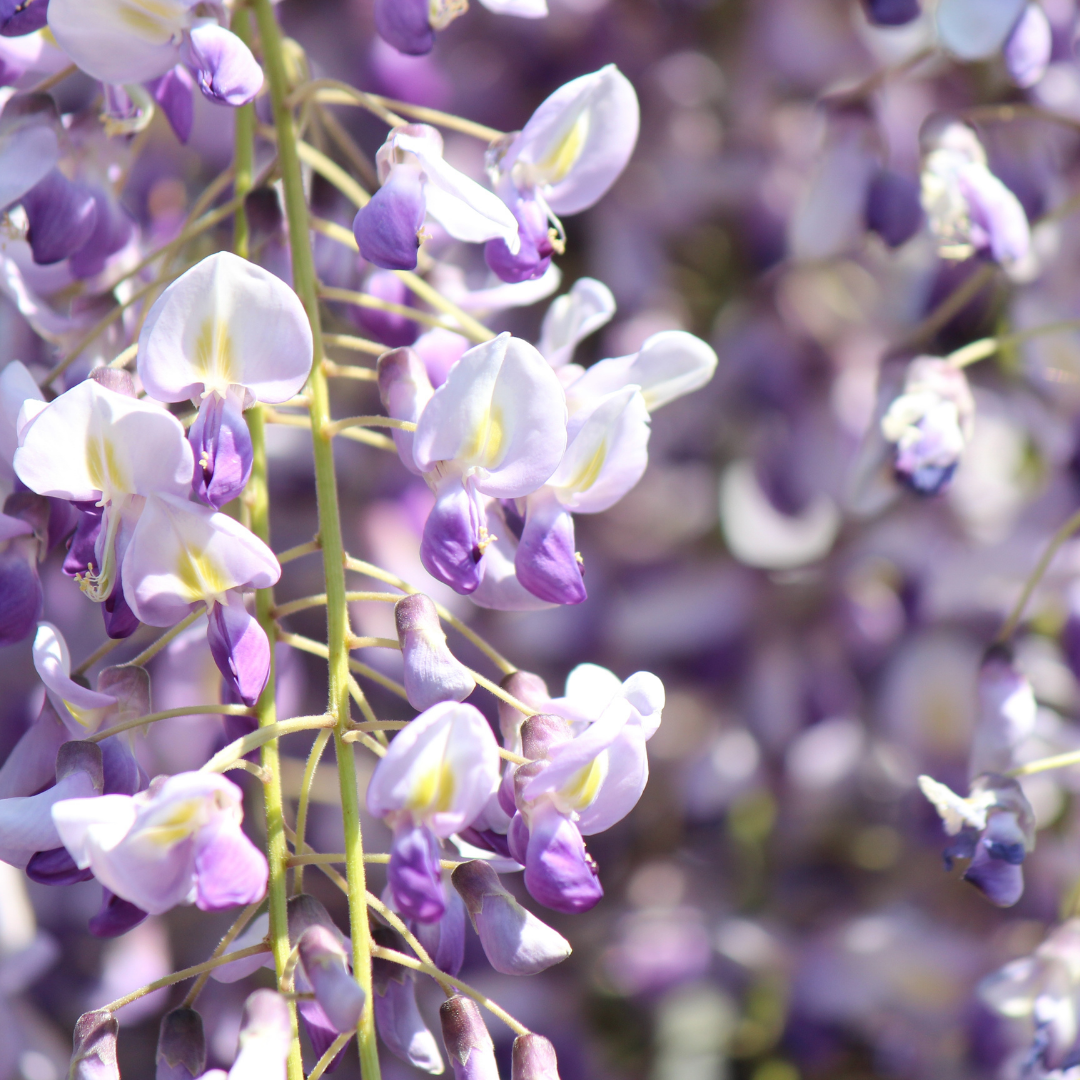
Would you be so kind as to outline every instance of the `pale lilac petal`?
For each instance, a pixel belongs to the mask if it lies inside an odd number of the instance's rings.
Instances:
[[[242,600],[236,593],[229,593],[228,603],[214,603],[208,618],[207,637],[211,652],[231,694],[246,705],[254,706],[268,681],[271,661],[270,645],[265,632],[254,617],[247,612]]]
[[[21,199],[29,226],[27,237],[36,264],[56,263],[75,253],[90,239],[96,225],[97,207],[92,191],[84,185],[73,183],[57,169],[53,169]]]
[[[358,1024],[365,1002],[365,993],[348,970],[347,954],[338,939],[324,927],[314,926],[307,929],[300,937],[298,943],[300,961],[315,993],[316,999],[337,1031],[343,1033],[354,1030]]]
[[[973,165],[960,170],[957,177],[960,189],[967,201],[973,225],[979,227],[988,239],[988,246],[995,260],[1006,266],[1021,262],[1029,254],[1031,242],[1030,227],[1025,211],[1013,192],[999,179],[983,166]]]
[[[395,1056],[426,1072],[437,1075],[444,1071],[444,1064],[434,1037],[424,1022],[415,1001],[415,981],[411,972],[405,970],[401,978],[388,977],[383,988],[376,987],[374,1002],[375,1021],[380,1039]]]
[[[937,30],[942,45],[962,60],[969,61],[988,58],[1001,49],[1024,10],[1026,0],[940,0],[936,14]]]
[[[231,385],[244,386],[256,400],[272,403],[285,401],[299,393],[311,369],[313,350],[310,325],[297,294],[271,272],[228,252],[218,252],[202,260],[171,284],[152,307],[139,337],[138,373],[149,395],[163,402],[196,399],[204,392],[215,390],[225,396]]]
[[[1040,81],[1050,61],[1052,52],[1052,27],[1041,5],[1029,2],[1005,45],[1004,54],[1005,62],[1013,81],[1022,88],[1031,87]]]
[[[195,854],[195,872],[197,879],[196,904],[201,910],[209,911],[253,903],[265,895],[268,873],[267,859],[252,843],[242,831],[238,822],[221,816],[199,831]]]
[[[436,37],[429,20],[430,0],[374,0],[375,27],[382,39],[399,51],[408,55],[423,55],[431,51]]]
[[[292,1025],[287,1002],[273,990],[261,989],[250,995],[245,1004],[240,1034],[239,1052],[228,1075],[229,1080],[285,1080],[287,1059],[292,1041]]]
[[[525,862],[524,882],[529,893],[543,905],[564,913],[577,913],[589,910],[597,904],[603,895],[596,868],[575,825],[552,806],[542,808],[532,816]]]
[[[483,6],[496,13],[531,19],[545,17],[548,13],[546,0],[479,0]]]
[[[35,794],[53,782],[55,775],[55,762],[60,745],[69,738],[68,732],[50,702],[46,699],[38,716],[19,740],[0,768],[0,800],[18,796],[27,796]]]
[[[207,21],[190,29],[188,59],[195,71],[198,84],[204,96],[213,102],[237,107],[252,101],[263,85],[263,71],[249,49],[240,38],[215,22]]]
[[[158,79],[147,85],[156,103],[161,108],[180,143],[187,143],[191,133],[194,119],[194,103],[193,99],[194,83],[187,69],[182,65],[177,65]]]
[[[425,332],[414,342],[413,349],[422,361],[432,388],[440,386],[445,382],[449,371],[471,345],[467,338],[461,335],[437,326]]]
[[[216,392],[208,394],[203,400],[188,435],[195,460],[192,488],[196,498],[218,510],[241,494],[250,477],[253,455],[250,433],[243,416],[243,392],[233,388],[223,397]]]
[[[399,164],[392,169],[389,176],[367,204],[355,216],[353,230],[362,257],[376,266],[388,269],[412,270],[417,266],[418,237],[426,212],[426,200],[420,169],[408,164]]]
[[[0,117],[0,208],[6,208],[18,200],[44,178],[56,164],[59,156],[55,106],[49,111],[38,108],[34,102],[17,97],[7,102]]]
[[[260,954],[233,961],[212,970],[211,976],[216,982],[229,983],[237,982],[263,967],[272,967],[274,963],[271,953]],[[231,951],[238,951],[259,944],[265,939],[269,929],[269,914],[265,912],[254,918],[245,930],[233,943]]]
[[[397,910],[410,919],[428,923],[438,922],[446,912],[446,903],[441,875],[439,842],[431,830],[423,826],[405,826],[395,831],[387,871],[387,878]]]
[[[607,750],[607,770],[592,803],[579,812],[578,829],[584,837],[604,831],[625,817],[636,806],[644,791],[649,777],[648,759],[645,746],[646,736],[640,724],[628,723]]]
[[[609,322],[615,313],[616,305],[614,297],[606,285],[594,278],[585,277],[577,280],[568,292],[552,301],[542,323],[538,349],[553,368],[558,368],[569,362],[577,344]]]
[[[60,631],[50,623],[42,622],[38,627],[33,646],[33,664],[58,714],[73,732],[96,730],[107,712],[117,705],[116,697],[90,690],[71,679],[69,675],[71,664],[68,648]]]

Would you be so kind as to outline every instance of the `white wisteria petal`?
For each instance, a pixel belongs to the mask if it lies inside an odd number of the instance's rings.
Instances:
[[[148,498],[123,559],[123,581],[126,600],[138,618],[149,625],[169,626],[188,615],[197,604],[214,601],[233,588],[267,588],[280,578],[280,566],[270,549],[250,531],[224,513],[171,496],[153,496]]]
[[[685,331],[662,331],[649,337],[636,354],[603,360],[591,366],[582,377],[570,384],[566,391],[568,407],[572,418],[589,410],[599,398],[627,385],[638,385],[650,413],[670,402],[707,384],[713,376],[718,362],[716,353],[705,341]]]
[[[440,463],[454,462],[457,469],[480,491],[497,498],[520,498],[541,486],[555,470],[565,450],[566,413],[563,392],[552,369],[531,344],[505,333],[466,352],[450,371],[444,384],[436,390],[420,417],[414,439],[415,464],[426,474],[440,467]]]
[[[24,402],[29,399],[44,402],[42,393],[27,368],[20,361],[12,361],[0,371],[0,462],[10,467],[19,442],[18,433],[18,418]]]
[[[637,804],[646,787],[649,775],[648,760],[645,744],[648,737],[639,724],[627,723],[607,751],[607,766],[593,802],[580,811],[577,823],[579,831],[583,836],[603,832],[624,818]]]
[[[649,416],[643,397],[635,386],[628,386],[603,398],[573,437],[558,467],[547,483],[562,505],[571,510],[587,513],[602,512],[617,502],[638,483],[648,464]]]
[[[551,296],[558,289],[562,279],[562,271],[551,262],[540,277],[518,282],[502,282],[493,286],[473,291],[461,290],[451,298],[465,311],[480,313],[492,313],[516,307],[525,307]]]
[[[524,18],[540,18],[548,16],[548,9],[546,0],[480,0],[481,5],[496,13],[509,15]]]
[[[96,731],[105,715],[117,705],[117,699],[110,695],[96,692],[75,682],[70,678],[71,658],[65,639],[57,627],[47,622],[40,622],[38,626],[32,649],[33,664],[55,709],[67,726],[77,734],[80,728],[86,732]]]
[[[594,278],[585,277],[578,280],[567,293],[553,301],[543,319],[538,349],[554,369],[569,362],[577,344],[610,321],[616,310],[616,302],[609,288],[602,282]]]
[[[575,718],[591,722],[600,716],[609,703],[622,690],[622,683],[614,673],[602,666],[590,663],[584,663],[576,666],[567,676],[564,698],[560,700],[575,710]],[[566,716],[565,712],[559,714]]]
[[[480,814],[499,781],[498,747],[488,722],[475,707],[453,701],[440,703],[423,712],[394,737],[385,756],[378,762],[366,795],[369,810],[378,817],[408,809],[414,821],[428,825],[438,836],[446,837],[468,826]]]
[[[85,380],[50,403],[26,430],[14,458],[15,471],[23,482],[36,493],[76,501],[95,501],[125,494],[142,495],[164,492],[183,495],[190,485],[193,467],[191,451],[180,422],[160,406],[110,391],[94,380]]]
[[[639,127],[639,108],[636,93],[627,78],[612,64],[595,72],[579,77],[559,88],[542,103],[510,146],[498,169],[511,177],[519,190],[541,189],[547,206],[558,215],[574,214],[596,203],[624,169],[636,144]]]
[[[312,366],[313,348],[310,325],[297,294],[272,273],[229,252],[219,252],[202,260],[170,285],[152,307],[139,338],[137,370],[149,396],[168,402],[196,399],[205,392],[217,391],[224,397],[231,385],[246,387],[249,406],[255,399],[273,404],[290,399],[303,387]]]
[[[1024,10],[1026,0],[940,0],[936,15],[938,35],[942,45],[961,60],[974,60],[988,58],[1002,48]]]
[[[505,240],[511,251],[516,253],[520,245],[517,220],[504,202],[493,193],[448,164],[443,160],[441,142],[437,145],[433,139],[416,135],[400,134],[393,137],[395,147],[400,151],[414,154],[420,162],[426,179],[425,192],[427,211],[452,237],[466,242],[479,243],[498,238]]]
[[[116,84],[140,83],[163,75],[179,62],[183,31],[191,22],[190,12],[196,5],[196,0],[57,0],[49,3],[48,24],[58,44],[83,71],[104,82]]]

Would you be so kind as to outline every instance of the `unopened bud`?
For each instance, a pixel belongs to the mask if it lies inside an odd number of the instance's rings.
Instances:
[[[161,1021],[156,1057],[156,1080],[191,1080],[204,1074],[206,1060],[206,1046],[202,1018],[198,1012],[190,1008],[180,1007],[166,1014]]]
[[[389,416],[396,419],[415,423],[434,392],[425,367],[418,355],[411,348],[397,348],[380,356],[377,363],[377,377],[381,401]],[[413,460],[413,432],[394,429],[391,433],[403,464],[418,476],[422,473]]]
[[[453,1068],[455,1080],[498,1080],[498,1071],[495,1059],[493,1043],[481,1016],[479,1008],[473,1000],[456,994],[440,1005],[440,1017],[444,1042]]]
[[[292,1041],[292,1027],[288,1004],[282,996],[273,990],[259,989],[249,996],[244,1006],[239,1041],[239,1053],[229,1073],[230,1080],[282,1080],[285,1076],[286,1062]]]
[[[1020,744],[1032,733],[1036,721],[1037,705],[1031,684],[1015,663],[1010,649],[1003,645],[996,645],[987,651],[978,674],[978,713],[969,765],[969,776],[973,778],[989,773],[1005,773],[1016,765],[1015,754]]]
[[[545,706],[551,700],[545,681],[539,676],[527,671],[518,670],[507,675],[501,682],[501,687],[523,704],[539,709]],[[517,709],[500,698],[497,703],[500,727],[505,747],[514,752],[520,751],[520,728],[526,717]]]
[[[487,863],[478,860],[461,864],[453,871],[452,882],[464,901],[487,957],[493,968],[503,974],[520,975],[536,974],[566,959],[572,951],[569,942],[518,903],[502,885],[498,875]]]
[[[340,939],[344,940],[325,907],[319,900],[307,893],[301,893],[290,897],[288,901],[288,923],[290,940],[295,943],[310,926],[321,926],[337,934]]]
[[[365,1002],[365,993],[349,972],[347,954],[338,937],[322,926],[313,926],[305,930],[298,942],[299,957],[306,975],[312,986],[316,999],[338,1032],[345,1033],[357,1027]]]
[[[404,684],[409,704],[421,711],[443,701],[464,701],[473,691],[476,685],[471,673],[450,653],[433,600],[421,593],[403,597],[395,606],[395,620],[404,662]]]
[[[551,1042],[543,1036],[533,1033],[517,1036],[513,1044],[511,1080],[560,1080],[557,1067],[557,1060],[555,1050]]]
[[[121,368],[113,368],[105,366],[93,369],[88,376],[107,389],[131,398],[137,397],[133,376],[127,371]]]
[[[522,754],[531,760],[538,760],[546,758],[551,747],[570,740],[573,736],[568,723],[563,717],[552,714],[538,714],[527,718],[521,728],[521,736]]]
[[[67,1080],[121,1080],[116,1055],[119,1025],[112,1013],[106,1010],[84,1013],[75,1024],[73,1040],[73,1052]]]

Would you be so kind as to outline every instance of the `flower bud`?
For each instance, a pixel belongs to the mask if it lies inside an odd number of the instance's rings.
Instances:
[[[414,320],[403,314],[378,308],[358,306],[349,310],[355,321],[368,336],[390,348],[411,347],[420,335],[420,325]],[[393,271],[379,269],[370,275],[364,286],[364,292],[372,297],[402,306],[408,306],[413,294]]]
[[[487,957],[493,968],[503,974],[522,975],[535,974],[567,958],[571,951],[570,945],[562,936],[520,905],[502,885],[495,871],[481,860],[462,863],[453,871],[452,882],[464,901]]]
[[[501,687],[524,704],[537,709],[541,708],[551,700],[546,684],[541,677],[531,672],[518,670],[504,677],[500,684]],[[526,716],[500,698],[497,703],[500,727],[505,747],[514,752],[520,752],[520,728]]]
[[[377,376],[381,402],[391,418],[415,423],[434,392],[423,362],[413,350],[405,348],[395,349],[380,356],[377,365]],[[394,428],[391,433],[401,460],[407,469],[420,476],[420,471],[415,462],[413,454],[414,433]]]
[[[400,52],[410,55],[423,55],[429,53],[434,45],[435,35],[429,19],[430,0],[375,0],[374,8],[375,24],[380,37]]]
[[[101,1010],[82,1014],[75,1026],[73,1040],[73,1053],[69,1069],[68,1080],[120,1080],[116,1051],[119,1024],[111,1012]]]
[[[273,990],[261,989],[251,994],[245,1002],[239,1040],[239,1053],[229,1073],[230,1080],[284,1080],[287,1059],[292,1040],[292,1028],[288,1005],[283,997]]]
[[[166,1014],[161,1021],[156,1057],[156,1080],[192,1080],[203,1075],[206,1059],[206,1046],[202,1018],[195,1009],[180,1007]]]
[[[494,1054],[494,1045],[484,1023],[478,1005],[471,999],[456,994],[440,1005],[440,1017],[444,1042],[449,1056],[456,1080],[498,1080],[498,1071]]]
[[[415,998],[415,978],[411,971],[389,961],[376,958],[373,962],[374,1012],[378,1034],[387,1048],[397,1057],[430,1074],[437,1075],[444,1073],[444,1064],[434,1036],[426,1026],[417,1006]],[[396,932],[387,927],[374,924],[371,935],[378,945],[401,951],[405,943]]]
[[[473,692],[476,684],[471,674],[450,652],[433,601],[423,593],[403,597],[395,606],[395,619],[404,661],[404,684],[409,704],[421,711],[441,701],[463,701]]]
[[[511,1080],[560,1080],[557,1067],[557,1060],[554,1048],[550,1041],[543,1036],[533,1033],[517,1036],[513,1044]]]
[[[546,758],[551,747],[570,740],[573,736],[568,723],[563,717],[552,714],[537,714],[526,719],[521,728],[522,755],[532,760],[538,760]]]
[[[357,1027],[364,1006],[365,993],[349,972],[347,954],[338,937],[322,926],[313,926],[305,930],[298,943],[300,961],[315,993],[316,999],[338,1032],[344,1033]]]

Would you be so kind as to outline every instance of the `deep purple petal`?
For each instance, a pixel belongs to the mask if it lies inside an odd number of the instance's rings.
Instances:
[[[436,922],[445,914],[447,903],[441,875],[439,844],[433,832],[424,826],[410,826],[406,825],[394,833],[387,873],[388,881],[397,910],[407,918],[429,923]]]
[[[250,476],[254,456],[250,433],[239,404],[231,394],[224,397],[212,392],[204,398],[189,433],[195,464],[192,483],[192,489],[197,499],[219,510],[242,492]]]
[[[435,34],[429,22],[430,0],[375,0],[374,10],[376,29],[382,38],[400,52],[410,55],[422,55],[430,52],[434,44]]]
[[[178,65],[162,76],[146,85],[155,101],[164,113],[179,141],[186,144],[191,134],[194,116],[194,83],[188,70],[182,65]]]
[[[481,574],[479,564],[482,557],[480,529],[484,522],[475,500],[460,484],[452,483],[438,496],[425,524],[420,551],[421,561],[430,574],[462,594],[473,593],[480,584]]]
[[[923,220],[919,185],[915,178],[881,168],[874,176],[868,188],[866,211],[867,228],[879,234],[887,245],[893,248],[899,247],[918,232]]]
[[[118,734],[103,740],[98,744],[102,754],[103,775],[104,781],[103,794],[112,794],[133,795],[146,786],[145,776],[134,756],[125,734]]]
[[[253,903],[265,895],[269,867],[264,856],[245,835],[237,822],[221,814],[199,831],[195,856],[196,890],[196,906],[205,911]]]
[[[65,847],[60,848],[39,852],[32,856],[25,869],[28,877],[39,884],[58,886],[68,885],[92,879],[94,875],[89,868],[79,869]]]
[[[1022,896],[1024,887],[1022,867],[1010,861],[994,857],[984,842],[977,847],[974,858],[962,877],[973,884],[995,905],[1001,907],[1012,907]]]
[[[410,166],[399,165],[392,168],[389,176],[367,205],[359,210],[354,220],[353,231],[363,258],[377,266],[386,269],[412,270],[417,266],[418,234],[426,214],[426,202],[419,170]]]
[[[350,314],[368,336],[390,348],[410,347],[419,337],[420,325],[414,320],[399,314],[382,310],[357,306],[350,309]],[[374,297],[400,305],[408,305],[414,295],[395,274],[387,270],[379,270],[371,274],[364,286],[364,292]]]
[[[147,917],[147,913],[128,901],[124,900],[103,888],[103,898],[101,910],[88,921],[88,929],[93,936],[104,938],[117,937],[127,932],[143,921]]]
[[[27,216],[28,226],[27,238],[32,250],[34,262],[40,264],[52,264],[66,259],[85,245],[93,233],[96,223],[97,207],[93,192],[85,185],[74,183],[54,168],[22,198],[22,204]]]
[[[232,32],[214,23],[205,23],[189,31],[189,46],[190,62],[196,73],[196,79],[203,95],[214,103],[237,107],[252,101],[263,85],[263,72],[247,45]]]
[[[98,506],[86,510],[81,504],[78,508],[79,519],[73,535],[62,567],[65,574],[72,577],[97,569],[95,549],[102,522],[102,510]]]
[[[412,922],[410,928],[430,955],[435,966],[450,975],[458,975],[464,962],[466,914],[464,904],[456,890],[444,888],[446,910],[442,917],[435,923]]]
[[[919,0],[863,0],[869,21],[877,25],[886,26],[897,26],[906,24],[919,17],[921,12]]]
[[[103,620],[107,636],[116,639],[126,638],[135,632],[140,625],[140,621],[128,604],[123,587],[122,565],[117,568],[115,583],[111,593],[101,606]]]
[[[499,855],[504,858],[513,858],[510,850],[507,836],[491,830],[478,830],[472,827],[460,830],[458,834],[461,838],[473,846]]]
[[[246,611],[241,601],[225,604],[215,603],[208,618],[207,639],[213,657],[232,694],[248,706],[254,706],[268,681],[271,661],[269,642],[265,633],[255,618]]]
[[[518,580],[532,594],[548,602],[562,604],[582,603],[587,597],[581,567],[576,555],[573,516],[554,499],[530,500],[528,513],[515,556],[515,569]]]
[[[43,594],[36,563],[36,541],[29,537],[29,542],[22,542],[23,538],[16,538],[0,555],[0,646],[12,644],[23,640],[34,631],[43,609]]]
[[[537,901],[555,910],[570,913],[587,911],[596,905],[603,895],[595,864],[587,852],[580,834],[575,824],[552,808],[534,814],[526,856],[524,880],[527,889]]]
[[[12,37],[23,36],[44,28],[47,24],[48,0],[0,0],[0,36]]]
[[[97,209],[95,227],[89,239],[69,260],[69,267],[73,275],[78,278],[93,277],[103,269],[108,259],[127,244],[134,231],[134,221],[112,196],[100,190],[94,192]]]
[[[546,211],[533,199],[518,199],[510,207],[518,221],[520,247],[517,254],[512,254],[504,239],[498,238],[490,240],[485,244],[484,254],[488,267],[504,282],[515,283],[534,279],[543,275],[548,268],[555,250],[549,234]]]

